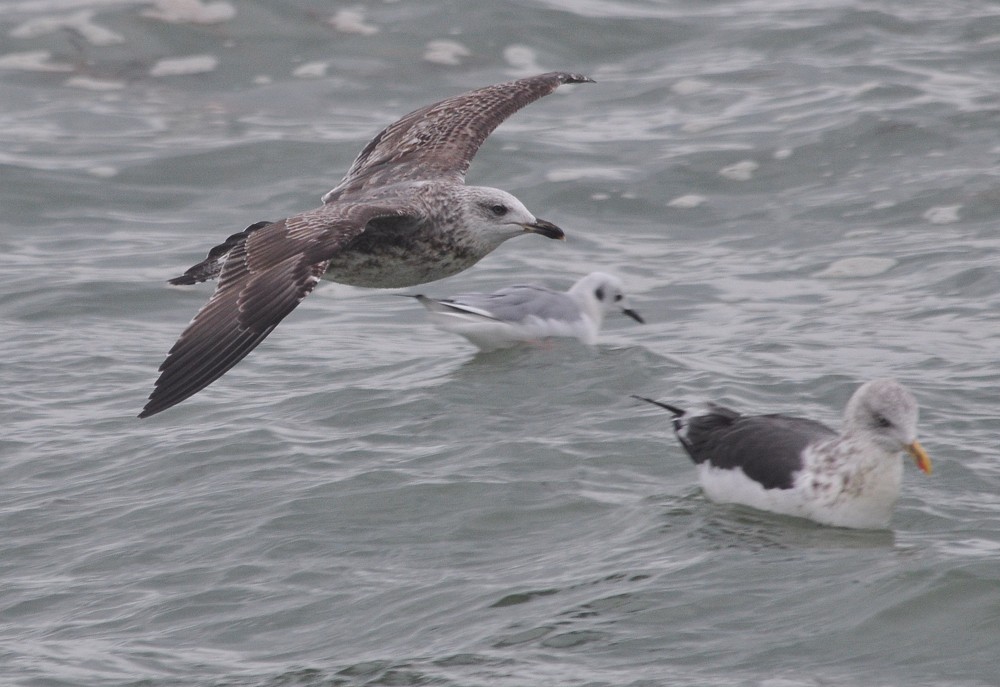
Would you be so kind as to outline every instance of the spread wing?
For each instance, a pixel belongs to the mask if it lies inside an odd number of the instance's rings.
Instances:
[[[474,155],[491,132],[517,110],[552,92],[561,84],[593,82],[589,77],[561,72],[552,72],[510,82],[488,86],[461,94],[411,112],[383,130],[365,146],[339,185],[325,195],[322,202],[327,203],[366,189],[406,180],[446,179],[461,184]]]
[[[338,203],[272,223],[235,235],[221,269],[217,289],[177,340],[159,369],[160,375],[140,418],[148,417],[181,402],[215,381],[253,350],[313,289],[326,270],[329,261],[343,245],[360,234],[372,219],[409,216],[404,209],[362,204]]]

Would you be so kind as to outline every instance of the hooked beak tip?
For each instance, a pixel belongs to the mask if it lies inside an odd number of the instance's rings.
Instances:
[[[551,239],[561,240],[565,240],[565,234],[561,228],[554,224],[545,220],[537,219],[534,223],[521,225],[526,232],[539,234]]]

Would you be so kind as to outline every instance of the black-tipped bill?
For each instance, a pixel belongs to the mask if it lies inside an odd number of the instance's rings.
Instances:
[[[536,219],[534,223],[521,225],[526,232],[536,233],[551,239],[565,240],[565,235],[562,229],[548,221],[540,219]]]
[[[623,309],[622,312],[626,315],[634,320],[639,323],[645,323],[644,319],[643,319],[639,313],[632,309]]]

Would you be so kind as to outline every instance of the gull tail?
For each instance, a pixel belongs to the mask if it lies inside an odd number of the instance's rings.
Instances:
[[[217,278],[228,254],[252,232],[274,223],[270,221],[259,221],[249,226],[244,230],[231,235],[222,243],[212,248],[205,259],[190,268],[183,274],[167,281],[173,285],[191,285]]]
[[[424,306],[429,312],[434,314],[455,317],[468,320],[475,320],[479,319],[491,322],[499,322],[498,318],[486,311],[481,309],[447,300],[438,300],[427,297],[421,294],[409,296],[414,298]]]

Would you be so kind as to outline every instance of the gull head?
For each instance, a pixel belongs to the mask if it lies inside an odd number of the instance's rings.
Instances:
[[[565,233],[553,223],[535,217],[516,197],[502,190],[488,187],[473,187],[465,186],[462,193],[463,214],[468,226],[477,236],[481,240],[494,248],[510,238],[527,233],[537,234],[553,239],[565,240]]]
[[[577,300],[584,309],[598,325],[602,324],[604,315],[608,312],[617,310],[640,323],[644,323],[643,318],[634,310],[630,306],[621,280],[612,275],[601,272],[592,272],[576,282],[569,291],[569,295]]]
[[[854,433],[893,455],[904,451],[911,456],[920,470],[929,474],[931,470],[931,461],[917,439],[918,404],[912,394],[896,381],[889,379],[878,379],[863,384],[852,396],[845,409],[844,424],[845,433]]]

